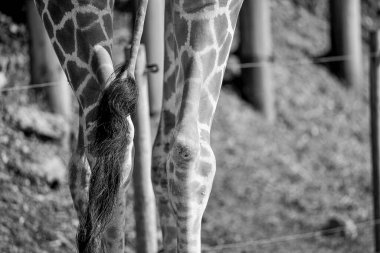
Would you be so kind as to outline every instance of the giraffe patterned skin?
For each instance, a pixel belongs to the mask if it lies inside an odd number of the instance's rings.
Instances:
[[[222,80],[238,16],[243,0],[165,0],[165,49],[163,107],[157,135],[153,147],[152,180],[159,210],[165,252],[186,252],[197,253],[201,252],[201,220],[208,201],[216,168],[215,159],[210,143],[210,132],[212,121],[219,96]],[[100,78],[97,71],[103,72],[109,77],[113,71],[111,59],[113,0],[36,0],[38,9],[54,48],[80,105],[78,144],[69,164],[69,183],[75,207],[81,222],[88,204],[88,182],[96,157],[87,146],[93,143],[98,115],[99,99],[107,84],[107,78]],[[129,130],[124,138],[128,145],[123,168],[121,188],[112,217],[103,234],[102,245],[106,252],[124,252],[125,191],[129,183],[132,157],[133,124],[128,116]],[[97,50],[106,56],[102,58],[97,57]]]

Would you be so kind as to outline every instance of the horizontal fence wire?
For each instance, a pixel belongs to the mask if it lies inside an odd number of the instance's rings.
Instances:
[[[290,59],[286,60],[270,61],[269,63],[275,63],[279,64],[283,66],[304,65],[308,65],[320,63],[324,63],[341,62],[346,61],[350,59],[351,55],[342,55],[338,56],[333,56],[321,57],[310,60],[304,59]],[[16,91],[47,87],[52,87],[60,85],[63,82],[55,81],[56,82],[51,82],[36,84],[32,84],[12,87],[4,88],[0,89],[0,92]],[[234,64],[235,66],[241,69],[254,68],[268,66],[268,63],[268,62],[251,62],[247,63]],[[373,52],[368,55],[368,57],[380,57],[380,54],[377,52]]]
[[[0,92],[16,91],[25,90],[40,88],[48,87],[52,87],[60,85],[63,82],[59,81],[52,81],[54,82],[49,82],[37,84],[32,84],[17,86],[13,87],[5,88],[0,89]]]
[[[308,232],[282,236],[269,238],[267,239],[252,240],[240,242],[225,244],[203,248],[202,251],[205,252],[217,252],[223,250],[229,250],[246,248],[250,247],[250,248],[267,245],[279,243],[292,241],[304,239],[309,239],[325,234],[332,234],[342,232],[346,229],[344,226],[328,229],[324,229]],[[370,225],[372,229],[372,227],[377,224],[380,224],[380,220],[372,220],[374,219],[356,223],[354,224],[357,228],[366,226]]]

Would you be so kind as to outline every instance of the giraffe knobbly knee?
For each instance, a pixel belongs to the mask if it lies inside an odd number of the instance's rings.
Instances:
[[[174,163],[175,167],[185,169],[193,163],[197,161],[199,158],[200,150],[199,137],[186,134],[180,134],[182,133],[178,134],[174,141],[171,154],[172,154],[172,159]]]

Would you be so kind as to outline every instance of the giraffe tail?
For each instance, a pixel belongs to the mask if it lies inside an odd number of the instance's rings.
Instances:
[[[91,171],[89,190],[89,202],[84,219],[80,224],[77,238],[79,253],[92,253],[103,252],[101,240],[101,236],[110,220],[119,195],[122,173],[122,167],[124,163],[128,145],[132,138],[127,138],[131,128],[128,123],[127,117],[135,111],[138,95],[138,90],[133,77],[129,74],[123,79],[119,73],[116,77],[105,89],[102,94],[99,104],[99,116],[95,133],[95,140],[89,148],[96,158],[96,162]]]

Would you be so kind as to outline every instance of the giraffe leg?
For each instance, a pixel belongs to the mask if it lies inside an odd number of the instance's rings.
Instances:
[[[223,75],[236,23],[242,0],[208,1],[174,0],[168,5],[171,19],[166,27],[172,29],[171,33],[172,39],[167,41],[166,50],[170,52],[166,54],[165,64],[169,63],[170,67],[165,67],[165,80],[175,84],[167,99],[172,105],[171,113],[175,119],[170,136],[170,148],[166,164],[167,184],[170,205],[175,217],[177,226],[177,252],[196,253],[201,253],[201,220],[208,201],[216,168],[214,155],[210,145],[210,131],[212,121],[219,95]]]
[[[112,113],[124,113],[124,111],[116,111],[120,108],[108,107],[111,102],[120,107],[125,108],[125,103],[129,103],[128,97],[123,97],[125,90],[117,90],[120,86],[123,88],[134,83],[120,83],[116,77],[105,89],[111,89],[111,93],[106,93],[99,104],[100,117],[106,120],[97,120],[95,135],[88,134],[91,143],[90,148],[86,150],[90,159],[92,171],[95,175],[95,179],[91,177],[93,188],[89,195],[95,197],[98,202],[106,202],[111,195],[111,188],[115,186],[114,192],[116,190],[115,203],[107,203],[107,207],[102,203],[92,203],[94,209],[89,208],[90,216],[105,220],[105,224],[104,231],[101,235],[100,247],[107,253],[124,253],[125,232],[126,192],[128,186],[130,182],[132,169],[132,154],[134,131],[134,127],[130,115],[112,115]],[[94,71],[97,75],[99,83],[106,86],[108,78],[112,75],[113,71],[112,61],[108,51],[101,46],[94,46],[95,56]],[[115,139],[98,140],[109,134],[105,131],[104,125],[112,133],[111,137]],[[112,177],[107,176],[108,171],[113,170],[116,174]],[[95,224],[99,223],[96,219],[90,223]],[[109,117],[114,117],[113,121],[109,121]],[[100,184],[95,180],[104,180]],[[90,199],[89,205],[91,208],[91,202],[95,199]],[[103,168],[99,170],[99,163]],[[105,208],[108,212],[100,210]],[[104,196],[99,198],[102,193]],[[119,188],[115,187],[117,183]],[[111,218],[103,218],[107,216]]]
[[[188,116],[184,116],[175,131],[173,143],[166,166],[168,182],[168,190],[171,207],[176,219],[177,228],[178,232],[177,237],[177,252],[184,252],[201,253],[201,221],[210,194],[215,171],[215,159],[208,143],[201,140],[199,126],[197,120],[193,118],[193,114]],[[186,108],[191,110],[196,108]],[[207,150],[207,156],[204,154]]]
[[[167,183],[167,179],[166,166],[168,150],[169,145],[168,140],[165,139],[162,131],[164,119],[161,119],[156,140],[153,147],[152,158],[152,180],[157,203],[159,216],[163,239],[163,245],[165,253],[177,253],[177,228],[175,219],[171,209],[168,192]]]
[[[126,209],[126,192],[131,180],[132,176],[132,151],[133,143],[131,140],[127,150],[126,156],[122,170],[122,174],[120,188],[117,198],[117,202],[115,207],[113,211],[112,217],[109,223],[106,227],[102,239],[102,243],[106,249],[106,253],[124,253],[125,239],[125,231]],[[134,136],[134,131],[132,121],[129,115],[128,117],[128,121],[131,127],[130,131],[129,136]]]
[[[80,221],[83,219],[88,202],[88,188],[90,173],[90,168],[87,159],[85,155],[84,140],[84,135],[83,128],[80,124],[78,134],[78,141],[76,149],[72,155],[69,164],[69,185],[74,205],[78,215]]]

